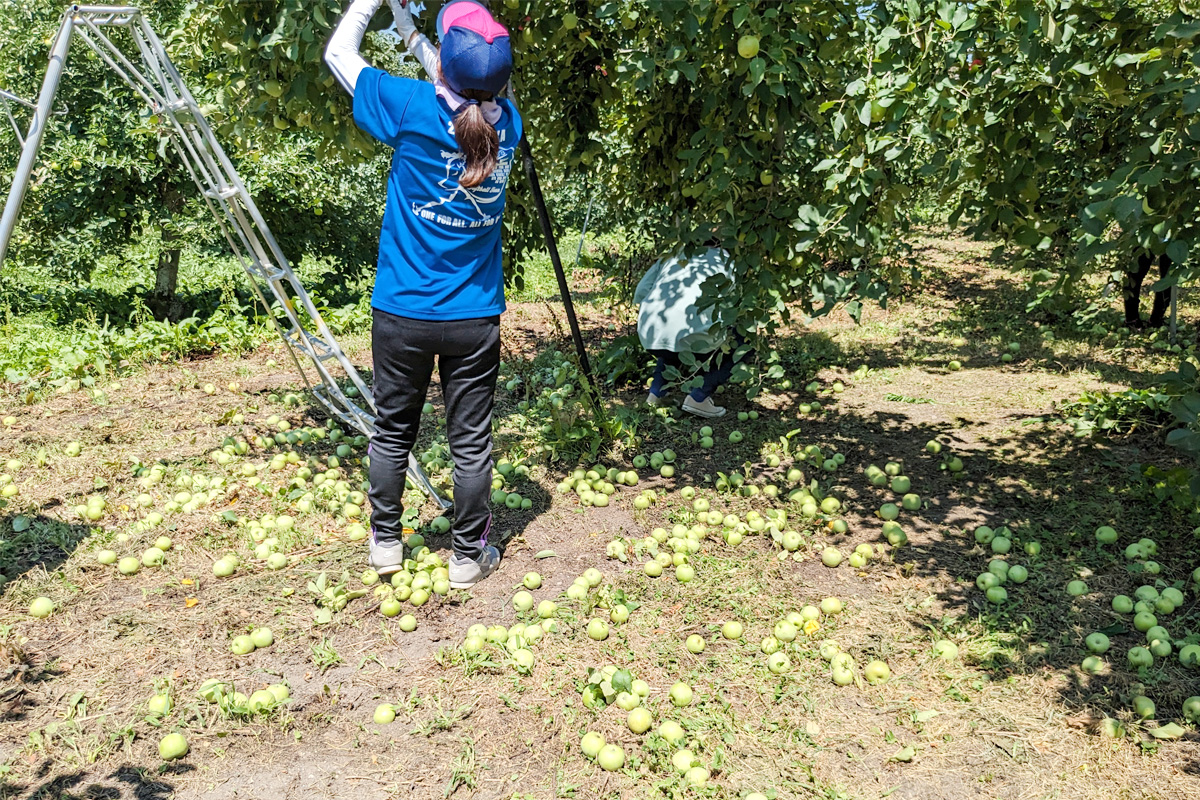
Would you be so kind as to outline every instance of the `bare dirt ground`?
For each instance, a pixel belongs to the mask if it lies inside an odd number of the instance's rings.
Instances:
[[[569,467],[530,460],[530,477],[519,484],[535,508],[495,512],[506,555],[500,573],[474,589],[413,609],[420,627],[403,633],[370,592],[320,626],[306,584],[321,572],[357,587],[366,556],[339,514],[297,514],[288,567],[271,571],[253,562],[246,531],[220,518],[290,512],[293,468],[262,473],[271,491],[257,491],[208,456],[226,438],[269,431],[268,417],[282,415],[295,429],[322,423],[320,411],[278,399],[300,387],[277,345],[246,356],[159,366],[124,377],[95,401],[75,392],[20,406],[14,396],[1,404],[17,423],[0,432],[0,454],[23,463],[13,474],[21,493],[0,515],[5,589],[0,614],[0,798],[551,798],[740,797],[757,790],[772,798],[1180,798],[1200,791],[1200,738],[1155,742],[1128,708],[1133,693],[1153,695],[1163,721],[1178,718],[1182,699],[1200,693],[1198,675],[1165,662],[1141,676],[1123,667],[1136,632],[1115,633],[1110,665],[1097,676],[1080,671],[1083,635],[1120,620],[1107,606],[1112,594],[1132,591],[1126,568],[1096,548],[1090,534],[1098,524],[1113,523],[1126,536],[1154,535],[1172,581],[1197,567],[1186,518],[1131,480],[1131,464],[1171,462],[1153,434],[1113,443],[1078,440],[1042,419],[1081,392],[1132,384],[1158,365],[1079,338],[1045,339],[997,298],[1021,291],[975,244],[930,237],[916,253],[932,277],[927,293],[853,322],[834,318],[796,329],[784,342],[793,388],[773,388],[751,403],[725,395],[733,412],[759,410],[759,421],[718,420],[711,451],[695,446],[696,420],[666,425],[645,414],[642,453],[673,448],[679,453],[675,478],[646,477],[605,508],[586,508],[555,488]],[[604,558],[613,537],[639,540],[656,527],[694,519],[678,489],[693,485],[726,514],[785,504],[715,490],[717,473],[744,472],[751,483],[784,485],[791,456],[770,468],[779,437],[797,428],[799,442],[841,452],[847,460],[834,477],[801,463],[807,476],[837,487],[849,531],[806,524],[800,560],[780,560],[770,538],[754,535],[734,549],[712,534],[695,558],[695,582],[645,578],[639,565]],[[541,640],[531,674],[517,674],[500,648],[470,659],[455,650],[471,624],[517,623],[511,599],[529,570],[545,577],[536,599],[556,599],[590,566],[638,607],[603,643],[582,634],[595,602],[560,601],[560,631]],[[616,706],[597,713],[580,702],[587,667],[627,666],[650,685],[654,721],[679,720],[713,780],[687,789],[669,765],[672,747],[656,735],[634,736]],[[991,557],[969,533],[980,523],[1014,528],[1017,545],[1037,540],[1041,557],[1014,556],[1032,575],[1003,609],[990,608],[973,582]],[[138,465],[168,465],[152,507],[162,508],[181,473],[228,477],[223,495],[195,513],[171,513],[161,528],[137,532]],[[780,616],[831,595],[848,608],[797,641],[790,673],[771,675],[757,645]],[[863,468],[900,461],[925,507],[903,518],[910,544],[897,550],[883,545],[875,509],[894,495],[865,481]],[[246,693],[283,681],[292,699],[266,715],[230,718],[196,695],[200,684],[215,677]],[[553,307],[528,303],[505,316],[506,360],[529,358],[557,338]],[[834,686],[816,647],[828,636],[859,661],[886,659],[894,677],[882,685]],[[175,541],[164,566],[125,577],[94,559],[103,546],[136,555],[165,532]],[[598,730],[628,753],[624,772],[605,773],[578,751],[583,731]],[[496,423],[502,453],[524,452],[535,435],[504,394]],[[588,305],[580,308],[591,345],[627,330],[628,316]],[[862,569],[821,565],[822,546],[849,551],[862,542],[877,545],[877,557]],[[229,638],[265,624],[274,630],[275,644],[245,657],[230,653]],[[163,766],[157,740],[173,730],[187,734],[191,754]],[[242,552],[245,564],[232,579],[213,578],[212,562],[227,552]],[[82,520],[73,507],[98,493],[109,501],[101,521]],[[674,710],[665,693],[679,679],[695,688],[695,704]],[[165,687],[176,705],[165,719],[148,716],[145,701]],[[1120,718],[1130,735],[1114,741],[1095,732],[1104,715]],[[59,606],[45,621],[26,615],[29,601],[43,594]],[[715,631],[729,618],[746,624],[745,641],[726,641]],[[943,637],[959,644],[960,658],[943,662],[930,649]],[[395,704],[396,722],[376,726],[371,715],[379,703]],[[815,378],[826,414],[802,414]],[[1070,599],[1062,589],[1074,577],[1087,579],[1091,593]],[[636,510],[631,500],[648,487],[660,498],[649,510]],[[706,636],[708,648],[694,656],[681,645],[693,632]],[[1005,364],[998,357],[1010,339],[1021,341],[1020,358]],[[315,441],[297,450],[326,458],[334,445]],[[963,474],[941,469],[950,453],[964,459]],[[633,388],[612,400],[633,409],[641,393]],[[1176,617],[1196,620],[1195,592]],[[357,361],[370,363],[361,342],[350,342]],[[942,456],[923,451],[931,438],[942,442]],[[261,463],[271,456],[252,449],[245,460]]]

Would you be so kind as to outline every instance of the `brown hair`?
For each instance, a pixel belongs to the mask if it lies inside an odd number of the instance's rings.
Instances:
[[[467,89],[463,90],[453,89],[469,101],[454,114],[454,127],[456,141],[466,160],[466,165],[458,183],[465,188],[474,188],[491,176],[499,162],[499,137],[494,127],[484,117],[480,103],[492,100],[494,96],[481,90]],[[438,78],[448,86],[441,64],[439,49]]]
[[[476,90],[464,90],[460,93],[470,101],[459,109],[454,118],[455,139],[466,160],[466,165],[459,179],[460,185],[466,188],[474,187],[484,182],[497,167],[499,158],[499,137],[493,125],[487,121],[479,102],[493,99],[490,94]]]

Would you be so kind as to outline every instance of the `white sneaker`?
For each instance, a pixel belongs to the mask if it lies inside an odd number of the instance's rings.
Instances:
[[[450,557],[449,572],[450,588],[455,589],[467,589],[486,578],[498,568],[501,558],[500,552],[493,546],[486,546],[480,561],[474,561],[454,555]]]
[[[651,392],[647,394],[646,404],[652,408],[657,408],[661,403],[663,398]]]
[[[715,405],[711,397],[707,398],[702,401],[696,401],[689,394],[682,403],[682,410],[703,418],[717,418],[726,414],[726,408]]]
[[[382,577],[399,571],[403,568],[404,556],[404,545],[399,541],[392,545],[385,545],[377,542],[373,532],[369,542],[369,552],[368,565]]]

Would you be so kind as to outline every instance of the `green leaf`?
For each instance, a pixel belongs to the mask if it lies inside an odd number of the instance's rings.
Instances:
[[[1176,739],[1180,738],[1186,734],[1187,730],[1175,723],[1169,723],[1169,724],[1155,728],[1149,730],[1149,734],[1156,739]]]
[[[12,528],[15,533],[20,533],[29,529],[32,523],[29,517],[25,516],[15,516],[12,521]]]
[[[869,100],[863,102],[858,111],[858,118],[861,124],[868,127],[871,123],[872,116],[871,109],[871,101]]]
[[[1136,217],[1141,215],[1142,211],[1142,201],[1138,198],[1128,195],[1123,195],[1114,199],[1113,206],[1116,218],[1119,222],[1128,223]]]
[[[1164,25],[1156,34],[1159,36],[1186,39],[1192,39],[1200,35],[1200,21],[1193,21],[1189,22]]]
[[[762,80],[765,74],[766,68],[766,62],[761,56],[757,56],[751,60],[749,65],[750,81],[750,87],[757,86]]]

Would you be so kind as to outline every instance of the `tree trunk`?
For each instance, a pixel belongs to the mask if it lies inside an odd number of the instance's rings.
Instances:
[[[1156,328],[1164,326],[1170,302],[1170,289],[1169,288],[1154,293],[1151,314],[1149,321],[1149,325]],[[1172,262],[1168,255],[1164,254],[1159,257],[1159,266],[1160,278],[1167,278]]]
[[[1122,291],[1124,306],[1125,326],[1133,330],[1139,330],[1145,327],[1144,323],[1140,315],[1140,293],[1144,279],[1150,268],[1153,258],[1150,253],[1143,251],[1136,256],[1137,269],[1133,272],[1126,272],[1122,287]]]
[[[161,235],[161,247],[157,262],[155,284],[147,305],[158,320],[165,320],[171,317],[175,311],[180,256],[179,235],[172,224],[176,215],[182,209],[183,197],[173,188],[164,188],[160,195],[166,219]]]
[[[1153,254],[1143,251],[1136,256],[1137,271],[1126,273],[1122,288],[1126,326],[1132,329],[1139,330],[1148,327],[1161,327],[1165,324],[1166,314],[1169,308],[1170,289],[1155,292],[1152,303],[1151,314],[1148,322],[1144,322],[1140,315],[1140,295],[1144,280],[1155,260]],[[1166,254],[1158,256],[1159,277],[1164,278],[1168,276],[1173,261]]]
[[[175,303],[180,257],[180,248],[170,246],[178,240],[178,233],[171,229],[164,229],[161,237],[163,247],[160,251],[157,262],[155,285],[150,297],[148,305],[157,319],[165,320],[170,317]]]

